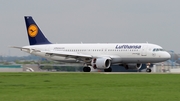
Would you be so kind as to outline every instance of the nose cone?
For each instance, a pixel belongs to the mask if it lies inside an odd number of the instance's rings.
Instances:
[[[171,57],[171,55],[167,52],[166,51],[163,57],[167,60],[169,60]]]

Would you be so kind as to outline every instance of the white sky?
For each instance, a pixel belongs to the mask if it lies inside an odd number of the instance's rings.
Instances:
[[[109,43],[113,42],[118,43],[127,43],[146,42],[158,44],[167,50],[173,50],[177,53],[180,53],[180,13],[180,0],[0,0],[0,44],[1,48],[0,51],[0,55],[6,55],[17,56],[28,55],[23,52],[19,50],[9,48],[9,46],[20,46],[29,45],[24,19],[24,15],[28,15],[32,16],[45,35],[51,42],[56,43],[78,43],[82,42],[87,43]]]

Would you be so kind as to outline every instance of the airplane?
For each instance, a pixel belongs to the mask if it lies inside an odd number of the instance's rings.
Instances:
[[[151,68],[148,68],[151,63],[156,63],[165,61],[169,59],[170,59],[170,54],[164,50],[161,46],[155,44],[147,43],[94,43],[85,43],[63,44],[54,44],[49,41],[44,35],[38,26],[33,19],[32,16],[24,16],[26,25],[29,42],[30,45],[26,46],[20,47],[13,46],[13,48],[17,48],[25,52],[38,56],[48,59],[61,62],[74,63],[80,63],[84,64],[83,71],[86,72],[91,72],[92,68],[93,70],[100,69],[105,71],[103,72],[111,72],[112,70],[111,66],[116,65],[123,66],[127,69],[140,69],[144,63],[149,65],[147,65],[147,66],[146,72],[151,72]]]

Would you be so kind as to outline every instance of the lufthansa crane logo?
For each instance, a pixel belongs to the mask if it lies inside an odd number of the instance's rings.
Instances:
[[[31,24],[33,25],[30,25],[28,29],[28,33],[30,37],[35,37],[37,35],[38,31],[38,28],[35,24]]]

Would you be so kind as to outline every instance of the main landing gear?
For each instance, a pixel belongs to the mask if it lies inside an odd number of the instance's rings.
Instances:
[[[91,68],[89,67],[84,67],[83,70],[85,72],[90,72],[91,70]]]
[[[104,72],[112,72],[112,68],[110,66],[108,69],[104,69]]]
[[[91,67],[86,66],[86,67],[83,68],[83,71],[86,72],[91,72]],[[104,72],[112,72],[112,68],[110,66],[108,69],[104,69]]]

